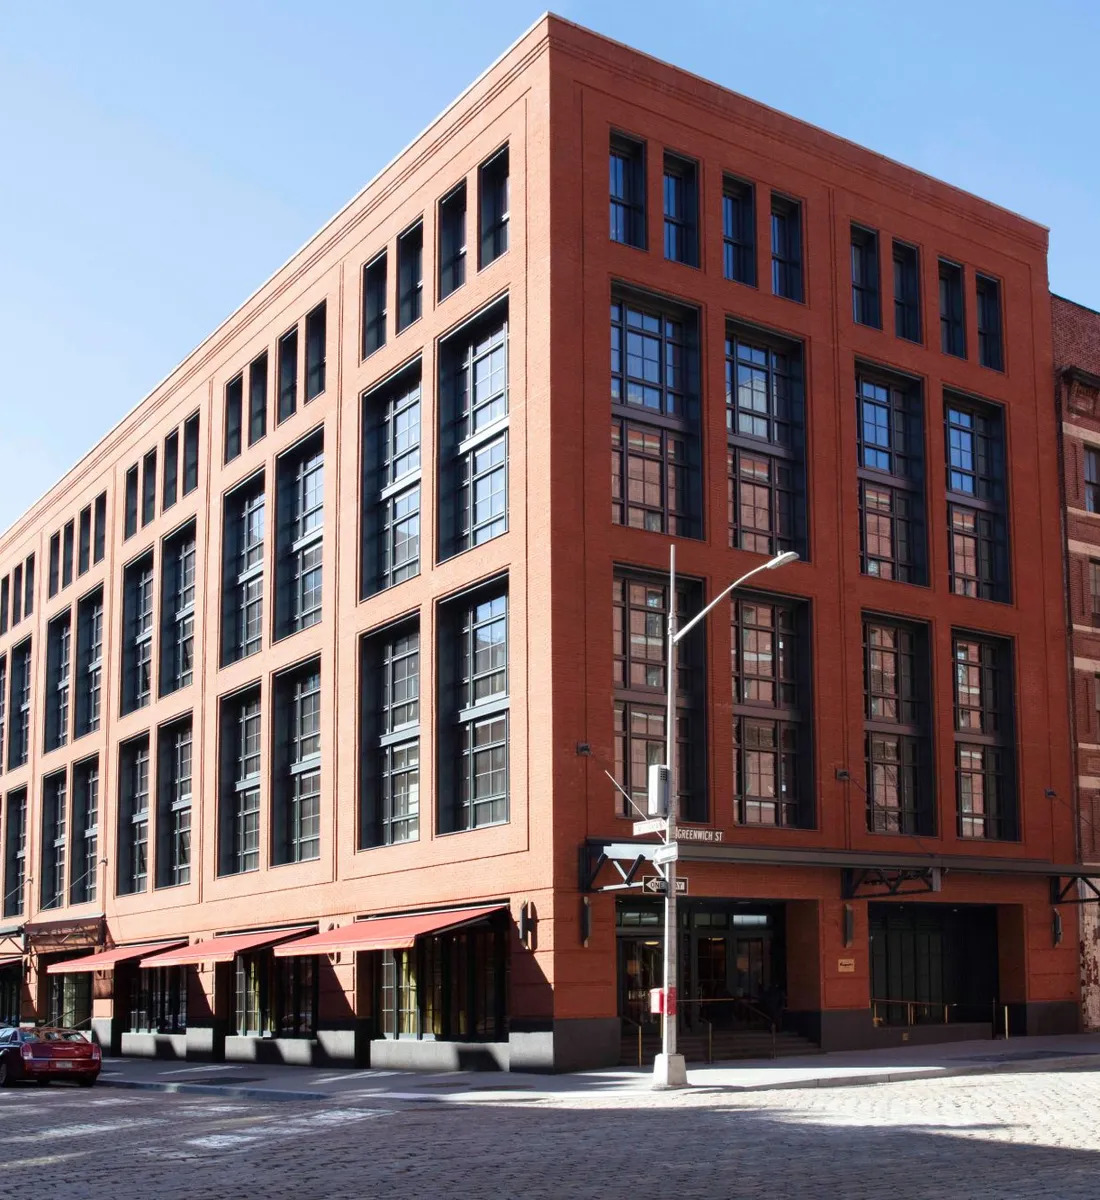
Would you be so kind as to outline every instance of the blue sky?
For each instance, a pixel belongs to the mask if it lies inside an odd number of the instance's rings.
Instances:
[[[544,11],[526,0],[297,0],[187,0],[183,4],[0,0],[0,314],[5,364],[0,391],[0,530],[7,527]],[[1100,169],[1096,67],[1100,45],[1100,5],[1093,0],[920,0],[665,0],[559,0],[555,12],[1025,214],[1051,227],[1050,279],[1054,291],[1100,309]]]

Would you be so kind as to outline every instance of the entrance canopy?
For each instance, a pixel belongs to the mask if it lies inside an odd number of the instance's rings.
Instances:
[[[497,905],[480,908],[390,917],[373,918],[276,946],[275,957],[299,956],[335,952],[340,950],[359,951],[410,949],[418,936],[439,934],[481,923],[498,912],[507,911],[507,905]]]
[[[47,968],[47,974],[62,974],[103,970],[112,970],[116,964],[133,960],[156,951],[161,951],[183,944],[182,939],[174,942],[146,943],[119,947],[88,955],[49,964]]]
[[[264,948],[308,932],[300,928],[282,929],[216,937],[145,958],[140,961],[141,968],[172,967],[210,962],[217,963],[231,963],[237,955]]]

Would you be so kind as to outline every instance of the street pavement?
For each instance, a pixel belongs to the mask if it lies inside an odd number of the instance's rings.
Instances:
[[[884,1199],[1095,1198],[1100,1177],[1100,1069],[1079,1067],[920,1079],[858,1087],[819,1087],[746,1093],[695,1088],[686,1092],[656,1093],[644,1088],[530,1093],[515,1090],[471,1103],[455,1093],[442,1103],[360,1090],[309,1101],[232,1098],[106,1087],[14,1087],[0,1091],[0,1132],[5,1152],[0,1177],[0,1197],[205,1199],[238,1197],[307,1200],[371,1197],[563,1200],[650,1196]]]

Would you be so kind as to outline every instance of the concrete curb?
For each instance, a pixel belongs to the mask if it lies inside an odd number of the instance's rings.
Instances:
[[[101,1075],[96,1086],[183,1094],[208,1095],[239,1099],[285,1101],[315,1101],[339,1098],[330,1093],[299,1091],[269,1088],[257,1088],[228,1085],[145,1081],[106,1078]]]

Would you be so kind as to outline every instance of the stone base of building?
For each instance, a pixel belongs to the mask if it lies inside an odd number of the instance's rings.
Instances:
[[[187,1058],[187,1033],[177,1034],[135,1033],[127,1032],[121,1035],[121,1054],[127,1056],[174,1060],[182,1060]]]

